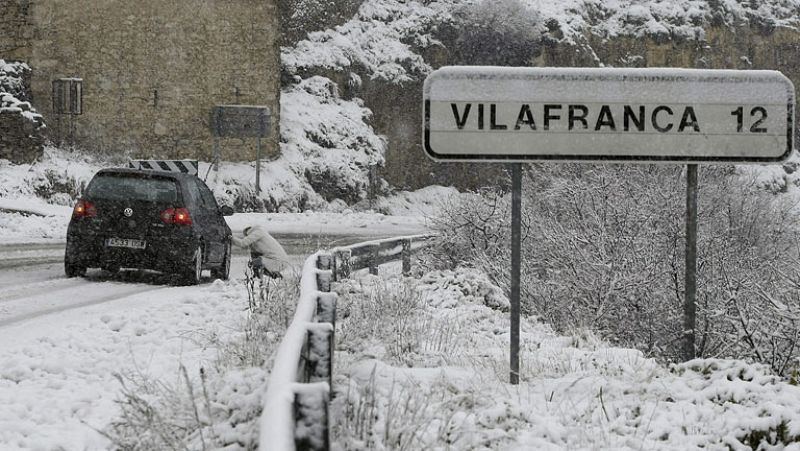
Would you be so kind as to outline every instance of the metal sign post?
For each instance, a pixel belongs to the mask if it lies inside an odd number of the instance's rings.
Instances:
[[[511,318],[510,333],[510,384],[519,384],[519,349],[520,327],[520,289],[521,245],[521,188],[522,168],[520,163],[512,163],[512,200],[511,267],[510,314]]]
[[[216,170],[220,158],[218,137],[229,137],[242,138],[253,137],[257,138],[255,184],[257,193],[261,192],[260,179],[261,139],[268,136],[270,131],[270,109],[266,106],[244,105],[219,105],[212,108],[210,124],[212,135],[215,139],[214,146],[214,169]]]
[[[423,144],[426,154],[435,161],[512,162],[511,375],[511,383],[518,384],[519,372],[520,171],[520,163],[534,161],[581,161],[585,162],[674,163],[687,164],[686,285],[684,308],[684,358],[693,358],[695,352],[697,202],[697,163],[778,163],[788,158],[794,147],[795,90],[790,80],[777,71],[736,71],[732,70],[577,68],[475,67],[441,67],[426,78],[423,90]]]
[[[256,157],[256,174],[255,178],[256,192],[260,194],[261,188],[260,180],[261,164],[261,138],[259,137],[257,138]]]
[[[696,358],[695,342],[696,320],[696,271],[697,249],[697,193],[698,189],[697,176],[698,166],[690,163],[687,167],[686,188],[686,237],[685,260],[685,284],[684,317],[683,358],[687,361]]]

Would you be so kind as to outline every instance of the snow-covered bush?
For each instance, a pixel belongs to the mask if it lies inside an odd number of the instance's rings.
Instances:
[[[561,336],[531,317],[521,317],[520,385],[508,384],[508,356],[509,334],[508,314],[480,304],[474,284],[459,282],[475,272],[468,271],[431,273],[427,282],[388,278],[382,284],[414,284],[418,290],[428,291],[432,287],[453,287],[440,290],[435,302],[423,304],[425,313],[441,320],[438,325],[457,343],[439,365],[430,365],[439,351],[422,347],[416,357],[399,362],[386,351],[394,337],[384,333],[363,337],[337,335],[337,358],[331,426],[334,445],[346,450],[429,449],[653,449],[674,450],[697,449],[796,449],[800,439],[800,388],[776,375],[769,366],[737,360],[699,359],[667,367],[637,350],[613,347],[587,333],[577,336]],[[340,304],[349,305],[371,298],[371,277],[341,285]],[[338,327],[353,319],[353,315],[340,318]],[[445,329],[446,325],[457,321],[461,327]],[[381,284],[376,291],[388,291]]]
[[[500,438],[493,431],[483,429],[484,420],[499,422],[498,427],[508,426],[509,436],[519,423],[516,416],[499,420],[494,417],[496,401],[482,391],[482,381],[452,381],[446,370],[453,365],[473,361],[474,346],[489,354],[502,353],[500,325],[504,298],[497,288],[475,271],[461,269],[427,274],[423,280],[395,277],[385,280],[369,276],[333,284],[339,296],[337,334],[337,368],[346,368],[346,374],[338,374],[333,383],[337,394],[331,407],[333,422],[332,431],[336,441],[345,449],[431,449],[446,445],[465,450],[475,443],[487,443]],[[455,370],[454,375],[466,378],[466,372]]]
[[[604,338],[669,359],[680,358],[684,289],[684,213],[685,182],[680,167],[615,165],[599,166],[547,165],[531,167],[523,202],[523,242],[522,311],[538,314],[562,331],[585,328],[599,331]],[[698,258],[698,323],[696,347],[698,355],[750,359],[771,365],[778,374],[785,374],[798,354],[800,309],[798,261],[798,216],[785,196],[776,196],[759,188],[759,184],[732,168],[703,167],[700,173],[700,208]],[[492,281],[507,289],[509,281],[509,196],[486,192],[450,204],[435,225],[442,237],[442,244],[428,253],[427,261],[434,267],[474,266],[486,272]]]
[[[784,194],[773,194],[763,190],[758,179],[737,176],[732,168],[726,170],[704,170],[709,182],[701,186],[701,204],[698,283],[699,331],[699,351],[702,355],[752,359],[771,366],[779,374],[787,374],[796,364],[800,342],[800,284],[800,273],[798,215],[796,197]]]
[[[29,93],[24,83],[24,79],[31,70],[27,64],[19,62],[6,62],[0,58],[0,113],[15,113],[19,114],[27,120],[34,124],[34,128],[38,129],[44,126],[42,117],[31,105],[29,101]]]
[[[466,304],[482,305],[500,311],[508,311],[510,306],[508,299],[502,291],[489,280],[485,274],[478,270],[458,267],[455,271],[446,270],[442,271],[431,271],[421,277],[417,289],[423,296],[427,305],[438,307],[453,307]]]
[[[338,324],[337,343],[351,343],[360,345],[372,342],[383,341],[389,343],[381,353],[402,361],[408,354],[418,351],[420,326],[422,322],[423,307],[421,299],[411,285],[389,286],[380,279],[376,277],[368,279],[367,283],[355,282],[347,280],[333,287],[342,297],[338,308],[342,317],[348,319]]]
[[[746,363],[740,360],[697,359],[670,367],[671,372],[686,380],[696,394],[697,403],[707,403],[719,406],[720,410],[727,413],[752,409],[757,410],[757,418],[743,416],[736,428],[724,439],[729,449],[784,449],[784,446],[800,443],[800,428],[796,427],[795,419],[799,409],[790,402],[797,395],[796,391],[797,387],[785,383],[765,365]],[[763,402],[770,397],[785,399],[783,403]]]
[[[95,172],[109,163],[96,157],[74,150],[66,151],[49,146],[44,148],[44,154],[40,160],[32,164],[14,164],[0,159],[0,197],[13,198],[29,198],[38,197],[47,203],[68,206],[72,206],[80,194],[82,189],[89,181]]]
[[[337,85],[325,77],[311,77],[282,92],[282,157],[297,175],[304,178],[313,190],[328,201],[339,198],[351,204],[365,198],[369,184],[369,167],[383,165],[386,142],[376,134],[368,123],[371,112],[357,99],[346,101],[339,97]]]

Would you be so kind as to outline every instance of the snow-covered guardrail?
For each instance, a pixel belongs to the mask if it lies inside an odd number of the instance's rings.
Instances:
[[[432,235],[416,235],[366,242],[334,249],[330,252],[318,252],[308,257],[304,263],[300,284],[300,298],[292,321],[277,350],[264,401],[260,425],[259,449],[280,451],[303,450],[328,450],[330,446],[329,425],[329,406],[332,390],[334,335],[336,312],[336,294],[330,292],[330,280],[347,278],[352,270],[369,268],[371,274],[377,274],[379,265],[402,259],[404,275],[410,273],[410,257],[413,252],[426,245]]]
[[[349,277],[350,271],[368,268],[371,274],[377,275],[379,265],[398,260],[402,260],[403,275],[408,275],[410,271],[410,256],[418,249],[427,245],[429,240],[435,235],[415,235],[364,242],[345,247],[335,248],[332,252],[334,257],[333,266],[333,276],[335,281]]]

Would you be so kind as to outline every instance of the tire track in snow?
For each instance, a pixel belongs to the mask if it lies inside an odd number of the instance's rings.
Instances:
[[[47,290],[47,294],[52,294],[71,289],[86,282],[78,278],[72,279],[54,278],[16,286],[17,288],[7,289],[0,293],[0,303],[3,303],[35,296],[41,295],[41,290]]]
[[[0,269],[7,269],[23,267],[29,267],[64,262],[64,256],[40,256],[38,257],[24,257],[0,258]]]

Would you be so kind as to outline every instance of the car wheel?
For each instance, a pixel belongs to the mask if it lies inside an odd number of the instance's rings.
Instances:
[[[194,252],[190,267],[185,268],[183,276],[183,281],[185,285],[195,285],[199,284],[201,280],[203,259],[202,256],[202,247],[198,245]]]
[[[68,278],[81,277],[85,276],[87,268],[85,266],[77,265],[65,260],[65,273]]]
[[[225,255],[221,264],[216,268],[212,270],[212,277],[223,280],[228,280],[230,272],[231,248],[230,243],[225,243]]]

